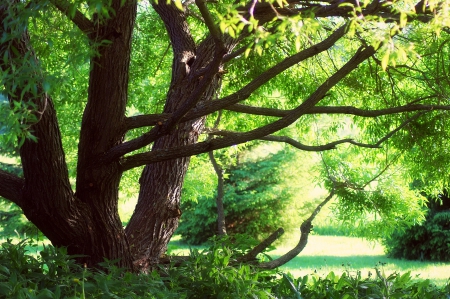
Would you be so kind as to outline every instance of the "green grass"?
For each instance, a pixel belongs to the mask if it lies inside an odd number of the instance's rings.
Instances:
[[[396,272],[403,273],[410,271],[413,277],[428,279],[439,285],[444,285],[450,277],[450,263],[410,261],[389,258],[385,255],[383,246],[377,243],[367,241],[359,238],[338,236],[323,236],[311,235],[305,249],[295,258],[280,269],[286,272],[290,272],[295,277],[303,276],[307,274],[316,273],[321,276],[325,276],[332,271],[336,274],[341,274],[346,271],[353,273],[360,270],[364,278],[370,274],[375,274],[375,267],[385,271],[386,275]],[[189,251],[189,246],[180,242],[179,236],[175,236],[170,243],[171,254],[186,255]],[[276,258],[288,251],[295,245],[296,240],[291,240],[285,244],[268,253],[272,258]],[[192,248],[202,248],[196,246]]]

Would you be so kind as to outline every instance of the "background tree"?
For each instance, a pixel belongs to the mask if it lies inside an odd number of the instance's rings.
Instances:
[[[347,83],[348,89],[369,84],[361,79],[367,76],[367,69],[376,66],[374,77],[394,63],[413,65],[418,62],[402,38],[419,29],[434,35],[446,26],[448,9],[443,2],[341,1],[263,1],[208,3],[204,0],[139,2],[131,0],[93,1],[28,1],[7,0],[0,2],[1,36],[0,45],[3,92],[10,104],[9,134],[2,138],[7,143],[19,144],[23,178],[5,171],[0,171],[0,195],[18,205],[27,217],[57,246],[67,246],[69,253],[87,255],[79,261],[94,265],[104,259],[120,259],[120,266],[145,270],[158,262],[177,226],[180,215],[180,195],[190,156],[258,139],[287,142],[303,150],[321,151],[335,148],[337,144],[350,143],[375,149],[415,119],[409,112],[449,110],[449,105],[438,95],[378,98],[386,89],[382,86],[367,97],[347,98],[334,88],[340,82]],[[314,115],[336,113],[370,117],[393,115],[384,119],[384,126],[368,135],[373,142],[358,142],[348,139],[327,141],[323,144],[308,146],[292,138],[284,129],[297,122],[306,128]],[[125,230],[118,214],[119,187],[123,174],[143,165],[138,201],[134,212]],[[205,131],[206,116],[225,109],[224,117],[233,125]],[[307,237],[316,210],[301,229]],[[199,137],[202,132],[209,132],[210,138]]]

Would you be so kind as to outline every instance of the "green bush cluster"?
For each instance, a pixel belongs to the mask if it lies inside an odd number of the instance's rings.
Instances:
[[[281,217],[293,196],[291,188],[284,188],[282,184],[284,167],[293,157],[293,153],[281,151],[262,160],[254,162],[250,161],[241,163],[229,170],[224,188],[225,194],[223,200],[227,233],[231,235],[238,234],[245,234],[253,238],[258,239],[266,236],[280,227],[285,226],[291,219]],[[198,202],[190,201],[183,201],[181,207],[183,213],[177,233],[181,235],[183,240],[190,244],[202,244],[217,233],[217,208],[215,197],[201,197]]]
[[[450,261],[450,198],[445,190],[437,199],[431,199],[428,203],[428,213],[423,224],[413,226],[403,230],[397,230],[390,236],[383,241],[388,255],[395,258],[402,258],[414,260]]]
[[[124,299],[145,298],[222,298],[227,299],[244,298],[283,298],[287,299],[318,298],[420,298],[447,299],[450,289],[449,285],[442,287],[437,287],[428,280],[413,280],[409,273],[386,276],[377,268],[375,277],[362,278],[360,273],[353,274],[347,272],[340,276],[330,273],[325,277],[310,275],[298,278],[273,270],[264,271],[252,265],[236,263],[236,259],[246,251],[234,248],[228,239],[214,239],[211,246],[203,251],[193,250],[188,258],[178,266],[173,265],[163,266],[157,271],[146,274],[133,274],[122,269],[107,261],[101,264],[103,270],[86,269],[74,262],[66,253],[65,249],[58,249],[48,246],[36,257],[26,251],[27,242],[13,244],[9,241],[2,244],[0,251],[0,298],[41,299],[47,298],[56,299],[65,298],[69,299],[104,298]]]

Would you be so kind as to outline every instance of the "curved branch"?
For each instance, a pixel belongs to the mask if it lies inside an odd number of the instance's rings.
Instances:
[[[257,265],[259,268],[268,269],[273,269],[285,264],[294,258],[304,249],[307,244],[309,235],[313,227],[312,222],[320,211],[333,197],[335,193],[334,187],[329,195],[318,205],[308,219],[307,219],[301,224],[300,229],[301,234],[300,239],[297,245],[287,253],[276,259],[271,261],[261,263]]]
[[[22,191],[25,183],[24,179],[5,171],[0,170],[0,196],[1,196],[15,203],[20,206],[21,206],[22,195]]]
[[[279,142],[286,143],[294,147],[304,151],[310,151],[317,152],[331,150],[336,149],[337,145],[345,143],[349,143],[360,147],[371,148],[380,148],[381,141],[374,145],[362,143],[357,142],[350,138],[344,139],[339,140],[322,145],[312,146],[303,144],[297,141],[292,138],[285,136],[268,135],[257,139],[261,140]],[[223,131],[208,131],[207,133],[211,135],[224,136],[230,136],[241,134],[237,132]]]
[[[357,52],[345,65],[329,78],[305,101],[288,115],[272,123],[245,133],[240,133],[233,137],[225,137],[202,142],[184,147],[179,147],[155,151],[133,155],[128,157],[122,158],[120,162],[123,170],[127,170],[139,166],[159,161],[167,160],[175,158],[191,156],[197,154],[204,153],[213,150],[227,147],[236,144],[243,143],[269,135],[277,131],[290,125],[307,112],[323,99],[324,95],[343,78],[360,64],[375,53],[374,47],[368,47],[363,50],[361,47]]]
[[[380,145],[378,143],[374,145],[370,144],[361,143],[357,142],[352,139],[345,139],[339,140],[329,143],[323,145],[313,146],[305,145],[289,137],[285,136],[279,136],[270,135],[258,139],[262,140],[279,142],[283,142],[291,145],[299,149],[306,151],[314,151],[316,152],[329,150],[336,149],[336,146],[340,144],[347,143],[353,144],[353,145],[366,148],[380,148]]]
[[[74,23],[80,30],[86,34],[88,34],[94,31],[94,24],[83,14],[78,10],[76,9],[73,13],[71,9],[71,5],[69,2],[62,0],[50,0],[51,3],[60,11]]]

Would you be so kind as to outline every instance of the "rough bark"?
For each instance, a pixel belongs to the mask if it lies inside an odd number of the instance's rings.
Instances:
[[[228,43],[228,50],[217,48],[214,39],[206,39],[197,49],[192,39],[184,14],[172,5],[161,2],[152,5],[163,19],[171,39],[174,55],[171,86],[167,96],[164,112],[173,116],[160,125],[164,133],[167,129],[170,133],[160,137],[153,144],[152,151],[180,148],[197,143],[199,135],[203,129],[205,118],[203,117],[182,123],[178,123],[183,115],[187,113],[191,107],[200,102],[210,101],[220,86],[220,78],[218,71],[222,63],[222,56],[233,47],[233,43]],[[178,226],[178,222],[181,215],[180,205],[181,191],[190,158],[186,157],[174,159],[146,165],[140,179],[141,186],[137,204],[134,212],[126,228],[126,232],[129,237],[133,257],[137,268],[145,271],[158,262],[160,257],[164,254],[171,236]]]
[[[121,174],[118,164],[98,165],[94,162],[96,156],[121,141],[120,131],[126,105],[128,77],[128,66],[130,58],[130,43],[137,3],[131,2],[121,7],[117,0],[113,8],[118,12],[117,17],[106,23],[98,26],[91,38],[111,39],[111,46],[98,49],[101,54],[93,59],[88,102],[83,119],[79,147],[79,159],[77,183],[77,193],[73,192],[70,183],[61,140],[61,136],[52,99],[42,89],[39,69],[35,73],[35,80],[39,88],[38,96],[27,93],[21,98],[21,89],[17,90],[16,95],[11,101],[32,101],[35,105],[37,121],[28,125],[39,142],[27,140],[20,149],[24,180],[10,176],[10,186],[21,191],[12,195],[2,191],[2,194],[19,205],[28,219],[34,223],[51,241],[56,246],[66,246],[70,254],[87,255],[78,260],[94,266],[105,257],[109,259],[120,258],[123,266],[132,268],[131,258],[124,232],[117,212],[118,186]],[[15,64],[25,60],[26,55],[33,53],[26,28],[15,28],[23,31],[21,35],[2,45],[2,52],[9,51]],[[0,7],[1,19],[6,22],[10,18],[15,18],[14,11],[19,9],[16,2],[11,1]],[[7,175],[2,175],[2,183],[8,184]],[[35,57],[31,55],[36,65],[40,64]],[[4,71],[9,72],[7,65],[2,65]],[[121,28],[119,34],[115,28]],[[12,51],[12,46],[19,51]]]

